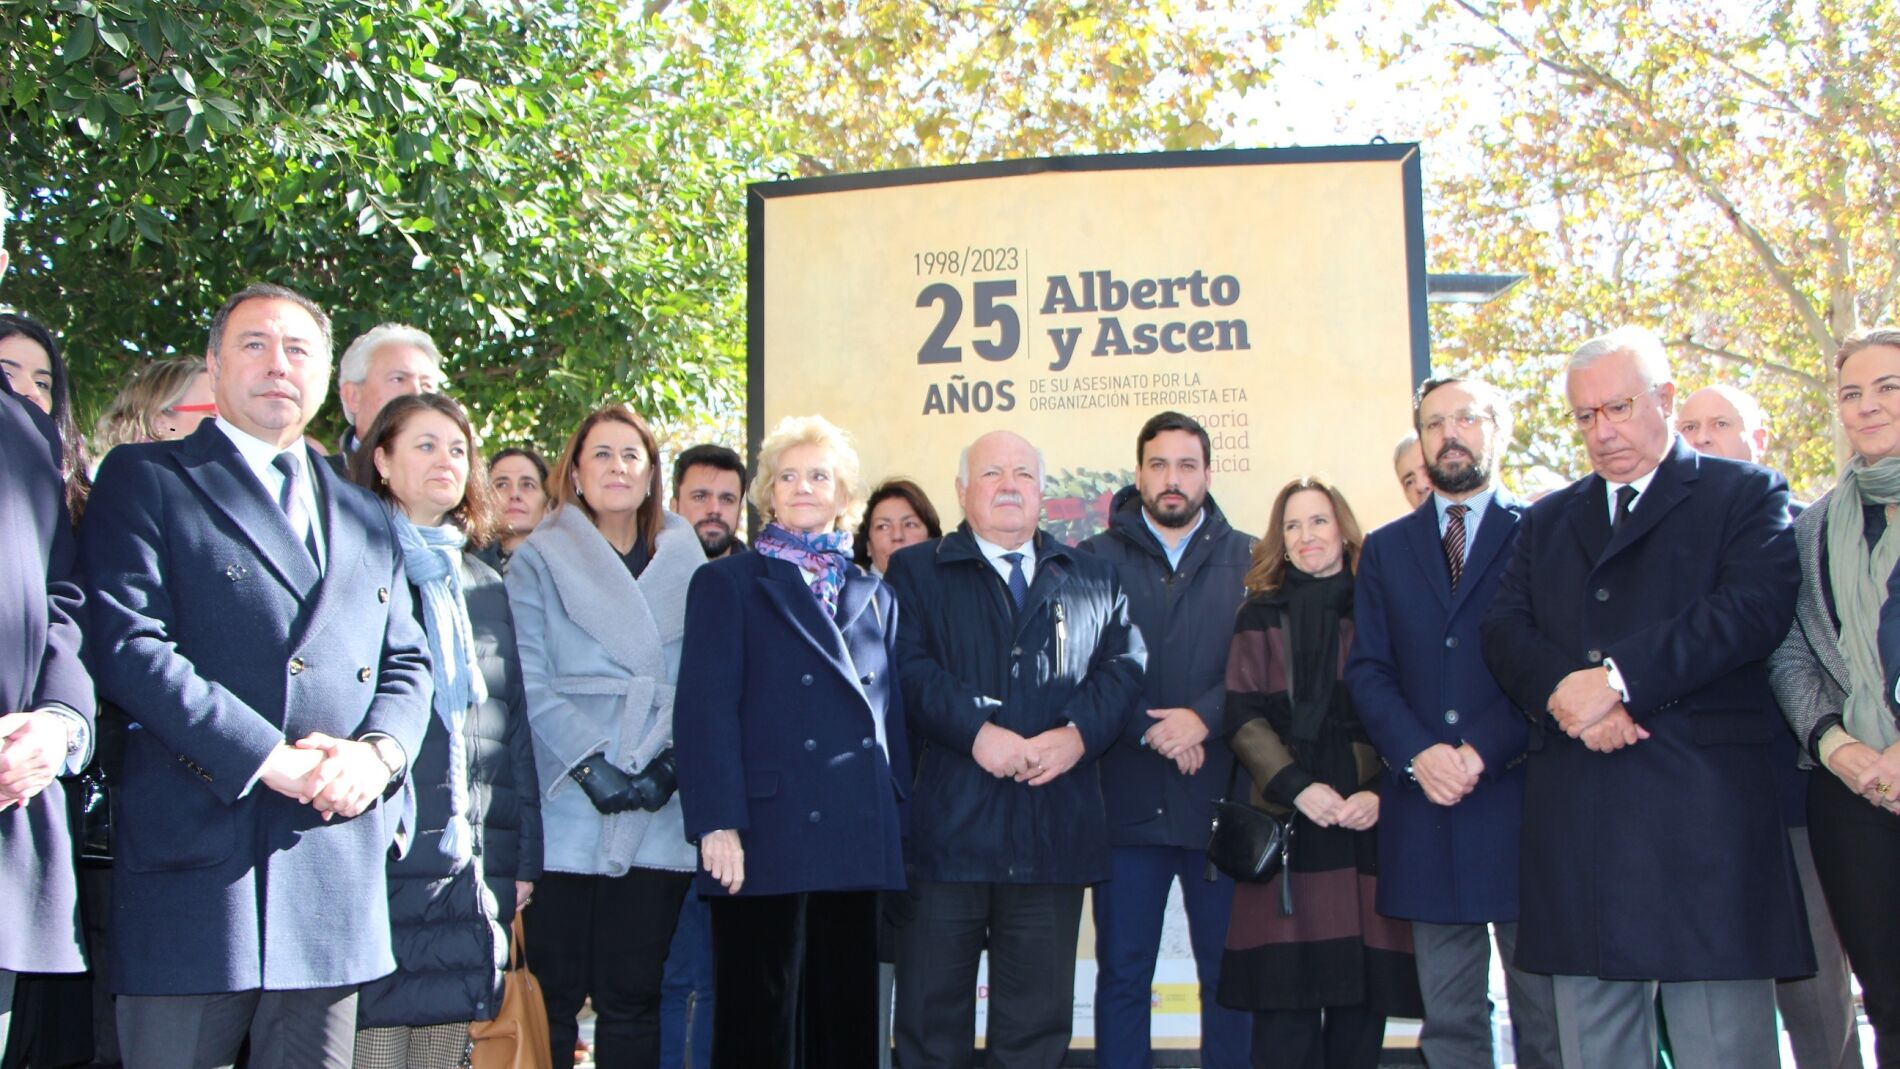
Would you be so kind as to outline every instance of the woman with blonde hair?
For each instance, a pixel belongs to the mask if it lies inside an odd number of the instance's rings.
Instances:
[[[904,887],[899,788],[910,779],[901,695],[894,666],[898,607],[888,586],[851,563],[853,523],[861,506],[857,457],[843,431],[816,416],[787,418],[763,441],[754,469],[750,503],[767,521],[749,552],[713,560],[694,577],[688,604],[676,731],[687,832],[700,846],[699,892],[708,899],[714,946],[714,1069],[856,1069],[878,1065],[877,892]]]
[[[193,431],[204,420],[218,415],[204,359],[179,358],[154,361],[138,369],[101,413],[90,445],[100,459],[118,444],[180,439]]]
[[[1225,712],[1235,756],[1252,779],[1251,803],[1293,819],[1291,846],[1281,871],[1267,884],[1238,883],[1220,975],[1218,1002],[1254,1013],[1252,1059],[1258,1069],[1373,1069],[1378,1063],[1386,1017],[1422,1014],[1408,923],[1382,918],[1375,909],[1380,763],[1343,681],[1344,658],[1353,636],[1353,572],[1364,540],[1355,515],[1339,490],[1310,476],[1281,489],[1245,582],[1250,596],[1238,612],[1228,661]],[[1282,912],[1283,883],[1294,908]]]

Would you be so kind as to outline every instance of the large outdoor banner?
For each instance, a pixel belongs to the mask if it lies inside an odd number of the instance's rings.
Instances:
[[[948,527],[961,520],[953,483],[960,449],[990,429],[1016,430],[1046,453],[1045,526],[1070,543],[1104,528],[1111,495],[1134,480],[1136,432],[1149,416],[1170,408],[1197,417],[1212,435],[1213,493],[1236,527],[1259,534],[1279,488],[1301,474],[1323,474],[1340,485],[1367,529],[1398,515],[1403,503],[1391,466],[1392,446],[1410,426],[1410,392],[1428,370],[1424,251],[1418,146],[1380,145],[1052,159],[754,184],[749,196],[749,431],[751,448],[784,415],[820,413],[855,435],[868,485],[901,474],[923,485]],[[1198,987],[1177,893],[1165,931],[1154,996],[1156,1048],[1198,1047]],[[1075,1046],[1093,1045],[1094,932],[1085,919],[1076,989]]]
[[[1046,451],[1048,525],[1069,542],[1103,528],[1109,495],[1133,479],[1135,434],[1146,417],[1168,408],[1195,415],[1213,435],[1214,494],[1236,525],[1258,534],[1280,486],[1298,475],[1318,472],[1339,482],[1367,528],[1398,513],[1390,448],[1409,427],[1409,392],[1427,370],[1426,287],[1417,146],[1376,144],[1366,146],[1065,158],[754,184],[750,189],[749,432],[754,442],[783,415],[819,413],[855,434],[870,482],[903,474],[921,483],[948,522],[958,516],[953,486],[958,450],[983,432],[1004,427],[1021,433]]]

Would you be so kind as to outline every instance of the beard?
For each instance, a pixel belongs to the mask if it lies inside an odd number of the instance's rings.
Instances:
[[[726,554],[734,546],[735,536],[734,531],[722,523],[716,524],[703,524],[695,529],[705,554],[708,560],[716,559]]]
[[[1142,500],[1144,508],[1151,519],[1159,526],[1176,529],[1190,525],[1201,511],[1205,501],[1205,493],[1198,497],[1191,497],[1178,490],[1170,490],[1152,499],[1144,496]],[[1163,503],[1162,498],[1168,494],[1178,494],[1187,500],[1182,504]]]
[[[1448,446],[1440,450],[1438,457],[1427,465],[1430,482],[1437,489],[1449,494],[1459,494],[1476,490],[1487,482],[1490,474],[1488,458],[1481,458],[1460,447]],[[1462,467],[1453,469],[1446,462],[1456,456],[1462,456],[1466,462]]]

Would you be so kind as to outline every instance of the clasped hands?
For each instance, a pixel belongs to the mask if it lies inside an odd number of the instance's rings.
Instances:
[[[1157,722],[1149,727],[1142,738],[1150,750],[1164,758],[1173,761],[1182,775],[1192,775],[1201,768],[1205,760],[1204,743],[1210,732],[1199,714],[1189,707],[1149,709],[1147,714]]]
[[[1842,745],[1827,757],[1827,763],[1830,770],[1852,790],[1870,803],[1891,813],[1900,814],[1900,742],[1882,751],[1856,740]]]
[[[333,737],[316,731],[292,744],[280,744],[266,759],[259,776],[260,782],[280,794],[316,808],[326,822],[337,816],[351,818],[360,815],[384,794],[392,774],[370,743]]]
[[[1477,787],[1484,768],[1483,759],[1468,742],[1455,747],[1447,743],[1437,743],[1423,750],[1412,759],[1409,771],[1431,802],[1443,806],[1455,805]]]
[[[996,778],[1009,778],[1033,786],[1045,785],[1072,769],[1085,753],[1085,747],[1079,730],[1072,725],[1064,725],[1028,738],[987,721],[979,730],[972,748],[972,756],[982,768]]]
[[[1380,797],[1373,791],[1363,790],[1344,797],[1329,785],[1316,782],[1303,789],[1295,798],[1295,805],[1311,822],[1320,827],[1340,827],[1355,831],[1368,830],[1378,822]]]
[[[29,711],[0,714],[0,811],[29,802],[54,781],[65,766],[70,727],[62,717],[54,713]]]
[[[594,754],[570,771],[569,776],[580,784],[598,812],[609,815],[638,809],[653,813],[663,807],[678,787],[674,751],[669,748],[656,756],[639,773],[629,773],[608,762],[602,752]]]
[[[1566,734],[1583,742],[1591,751],[1609,753],[1649,738],[1649,732],[1634,721],[1622,703],[1620,694],[1609,685],[1607,670],[1599,667],[1574,671],[1562,680],[1549,698],[1547,709]]]

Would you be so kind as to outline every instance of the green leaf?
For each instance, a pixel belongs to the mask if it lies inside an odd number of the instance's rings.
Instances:
[[[72,22],[70,31],[62,41],[59,59],[62,65],[70,66],[84,60],[92,51],[96,42],[96,25],[91,19],[81,18]]]
[[[188,70],[182,67],[173,67],[169,71],[184,91],[194,96],[199,93],[195,79]]]

